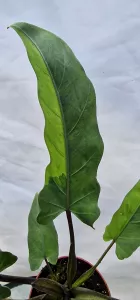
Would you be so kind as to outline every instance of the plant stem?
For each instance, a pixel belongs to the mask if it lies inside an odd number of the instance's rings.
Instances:
[[[70,246],[68,262],[67,267],[67,284],[69,288],[71,288],[73,280],[75,276],[77,269],[77,261],[75,253],[75,241],[73,225],[72,220],[71,212],[68,210],[67,209],[66,214],[69,228],[70,238]]]
[[[94,266],[95,267],[92,267],[96,269],[98,266],[102,261],[106,255],[112,247],[114,245],[115,241],[112,241],[106,249],[102,255],[98,260]]]
[[[75,241],[74,232],[72,219],[71,214],[72,213],[68,210],[67,209],[66,214],[68,223],[70,236],[70,242],[74,247],[75,250]]]
[[[74,283],[72,286],[72,288],[75,288],[80,286],[92,276],[98,266],[102,261],[106,255],[112,247],[114,245],[115,241],[112,241],[102,255],[98,260],[94,266],[92,267],[78,278]]]
[[[70,298],[66,293],[64,296],[64,300],[69,300]]]
[[[13,283],[22,284],[32,285],[32,284],[35,280],[35,279],[34,275],[33,277],[24,277],[16,276],[8,275],[0,274],[0,281],[3,282],[8,282],[12,283],[13,281]]]

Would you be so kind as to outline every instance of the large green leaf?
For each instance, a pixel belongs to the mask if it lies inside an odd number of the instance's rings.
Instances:
[[[11,294],[11,292],[9,288],[7,287],[1,286],[0,284],[0,300],[2,300],[9,297]]]
[[[37,217],[40,211],[38,201],[38,194],[36,194],[31,207],[28,220],[28,238],[29,256],[29,260],[30,266],[32,271],[37,270],[40,266],[42,262],[45,258],[52,264],[56,264],[58,257],[58,237],[53,222],[51,221],[46,225],[42,225],[37,222]]]
[[[83,222],[91,226],[98,217],[100,213],[97,203],[100,191],[100,187],[96,179],[97,169],[101,159],[103,151],[103,143],[98,128],[96,114],[96,98],[93,86],[86,75],[84,70],[67,44],[53,33],[27,23],[17,23],[11,26],[20,36],[26,48],[29,59],[37,77],[38,85],[38,98],[45,117],[45,128],[44,135],[46,144],[50,154],[50,163],[46,169],[45,184],[39,195],[39,203],[41,210],[38,219],[39,223],[44,224],[55,218],[64,211],[69,210],[73,213]]]
[[[123,259],[128,257],[132,255],[132,254],[140,245],[140,181],[138,181],[138,182],[129,192],[124,199],[121,206],[120,207],[116,212],[112,218],[111,222],[106,228],[104,235],[104,239],[105,241],[114,240],[115,243],[116,241],[116,254],[119,259]]]
[[[0,250],[0,272],[1,272],[15,263],[17,260],[18,259],[17,256],[13,255],[12,253],[8,252],[4,251],[6,252]]]

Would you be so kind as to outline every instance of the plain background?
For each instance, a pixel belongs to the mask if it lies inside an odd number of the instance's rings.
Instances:
[[[140,52],[140,0],[134,0],[62,0],[58,1],[52,0],[8,0],[0,0],[0,7],[0,249],[11,251],[19,257],[18,262],[6,272],[12,274],[27,275],[31,274],[28,263],[27,234],[27,219],[31,203],[35,193],[42,188],[44,181],[44,170],[49,161],[49,156],[43,138],[44,119],[38,102],[36,88],[36,79],[33,71],[28,61],[24,47],[20,39],[12,29],[5,28],[15,22],[24,21],[43,27],[55,33],[65,40],[73,50],[85,69],[96,90],[99,126],[105,145],[105,152],[98,173],[98,178],[102,188],[99,203],[102,213],[100,219],[95,223],[96,230],[94,231],[81,223],[74,217],[77,255],[86,259],[94,264],[107,246],[102,237],[105,227],[110,220],[112,215],[119,206],[123,198],[128,191],[138,180],[140,176]],[[115,246],[107,256],[99,268],[110,287],[112,295],[122,300],[139,299],[140,289],[140,253],[139,249],[128,259],[121,262],[115,257]],[[60,255],[68,254],[69,240],[65,216],[61,215],[55,222],[59,231]],[[28,295],[29,288],[21,287],[13,292],[13,296],[20,299]]]

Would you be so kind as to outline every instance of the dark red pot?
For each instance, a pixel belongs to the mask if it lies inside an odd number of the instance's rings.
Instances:
[[[98,270],[96,268],[96,270],[92,276],[86,282],[85,287],[96,291],[108,296],[111,296],[111,294],[108,286],[106,282]],[[77,272],[76,277],[78,277],[74,279],[76,279],[86,271],[92,267],[93,265],[85,260],[78,257],[77,258]],[[45,266],[41,271],[36,278],[45,277],[49,276],[45,273],[48,273],[47,266]],[[64,256],[59,258],[57,264],[61,264],[62,262],[62,265],[67,264],[68,257],[66,256]],[[37,291],[35,289],[31,289],[29,296],[29,299],[38,295]]]

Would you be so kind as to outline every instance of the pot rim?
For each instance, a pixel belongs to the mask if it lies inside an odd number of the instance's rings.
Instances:
[[[97,268],[96,267],[96,271],[99,275],[103,281],[106,287],[106,288],[108,291],[109,296],[111,297],[111,295],[108,285],[105,280],[104,278]],[[92,264],[86,260],[78,256],[76,256],[76,258],[86,263],[92,267],[93,267],[93,264]],[[57,259],[60,260],[64,258],[68,258],[68,256],[64,255],[65,256],[61,256]],[[41,270],[36,277],[36,279],[38,279],[42,271],[43,270]],[[30,299],[32,291],[32,289],[30,290],[29,299]]]

